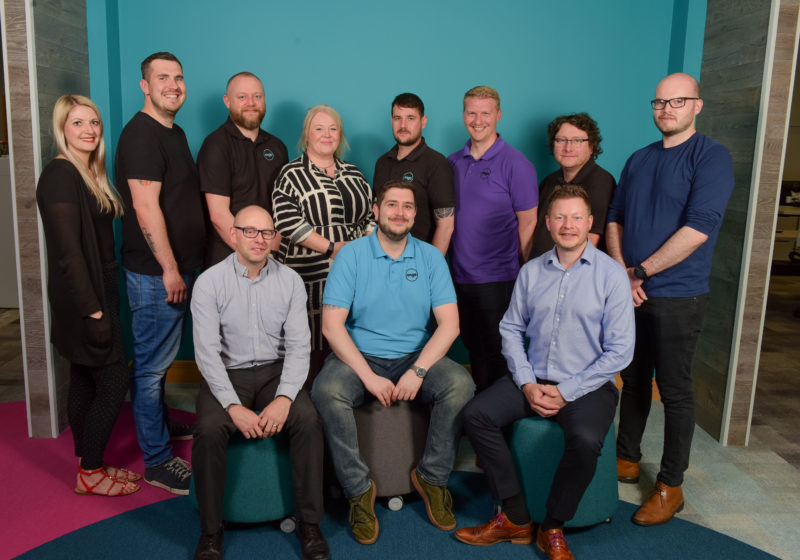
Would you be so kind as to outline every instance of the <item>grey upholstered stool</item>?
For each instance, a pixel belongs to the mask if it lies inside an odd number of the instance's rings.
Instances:
[[[412,492],[413,488],[410,479],[410,473],[416,466],[424,452],[430,413],[429,406],[412,404],[407,401],[398,401],[386,409],[376,400],[371,400],[354,411],[357,428],[360,453],[370,469],[371,476],[375,483],[378,497],[390,497],[389,506],[391,510],[399,510],[402,506],[402,495]]]

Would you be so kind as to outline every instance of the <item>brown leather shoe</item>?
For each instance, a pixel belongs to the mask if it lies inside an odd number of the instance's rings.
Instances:
[[[505,514],[500,512],[488,523],[483,525],[458,529],[454,534],[459,541],[472,545],[486,546],[508,541],[514,544],[521,544],[525,545],[533,543],[533,525],[532,521],[522,526],[516,525],[509,521]]]
[[[633,523],[643,526],[651,526],[665,523],[671,520],[675,514],[683,509],[684,501],[681,486],[669,486],[657,480],[655,486],[647,501],[637,510],[632,519]]]
[[[638,483],[640,475],[639,462],[633,462],[618,458],[616,458],[617,464],[618,481],[625,483]]]
[[[553,529],[543,532],[540,528],[537,532],[537,547],[546,554],[548,560],[576,560],[568,547],[562,529]]]

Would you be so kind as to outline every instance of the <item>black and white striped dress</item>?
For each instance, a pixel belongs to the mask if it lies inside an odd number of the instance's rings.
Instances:
[[[308,294],[308,306],[313,350],[320,350],[327,346],[321,333],[321,311],[324,286],[332,261],[320,253],[300,245],[313,231],[333,242],[354,240],[372,231],[374,224],[372,209],[372,192],[370,186],[356,166],[336,158],[336,174],[332,179],[311,162],[306,153],[282,167],[273,191],[273,207],[275,227],[281,232],[282,240],[278,259],[293,269],[303,278]]]

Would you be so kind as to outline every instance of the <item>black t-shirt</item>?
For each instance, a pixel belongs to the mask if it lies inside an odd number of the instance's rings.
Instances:
[[[133,205],[128,180],[139,179],[161,182],[159,205],[163,213],[170,245],[181,273],[189,273],[200,267],[203,259],[205,232],[205,221],[197,171],[184,132],[178,125],[168,128],[143,112],[138,112],[126,125],[119,139],[115,161],[117,186],[125,205],[123,224],[122,264],[127,269],[140,274],[161,276],[164,272],[147,244],[141,231]]]
[[[580,170],[571,183],[581,186],[588,192],[592,209],[593,225],[589,232],[604,235],[608,207],[613,197],[616,182],[613,176],[607,171],[590,159]],[[558,169],[544,178],[539,187],[539,200],[537,224],[534,233],[534,240],[530,258],[534,258],[552,249],[555,243],[546,227],[545,217],[550,196],[556,187],[565,183],[562,170]],[[604,250],[605,246],[601,239],[600,248]]]
[[[446,158],[438,152],[428,147],[422,137],[420,145],[403,159],[397,160],[398,145],[377,160],[373,179],[373,190],[375,194],[388,180],[408,180],[414,184],[417,210],[414,226],[410,232],[414,237],[430,243],[433,237],[435,229],[434,208],[455,208],[455,194],[452,168]]]
[[[207,136],[198,154],[197,161],[201,191],[228,197],[230,198],[230,211],[234,215],[244,207],[255,204],[261,206],[272,214],[272,193],[275,181],[281,169],[288,161],[288,150],[280,139],[260,129],[255,142],[244,136],[229,118],[224,124]],[[204,268],[210,266],[221,260],[232,251],[221,238],[209,221],[207,228],[208,243]]]

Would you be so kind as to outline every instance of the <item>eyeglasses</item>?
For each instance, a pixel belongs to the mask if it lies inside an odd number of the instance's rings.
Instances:
[[[654,110],[660,110],[666,107],[667,103],[673,108],[680,108],[684,107],[687,100],[696,100],[701,99],[698,97],[676,97],[678,98],[666,99],[655,99],[651,100],[650,104]]]
[[[589,138],[570,138],[556,137],[554,140],[557,145],[563,145],[570,144],[574,146],[579,146],[585,142],[589,142]]]
[[[241,231],[245,238],[256,238],[260,233],[264,240],[272,240],[276,235],[278,230],[272,229],[264,229],[260,230],[254,227],[250,227],[232,226]]]

